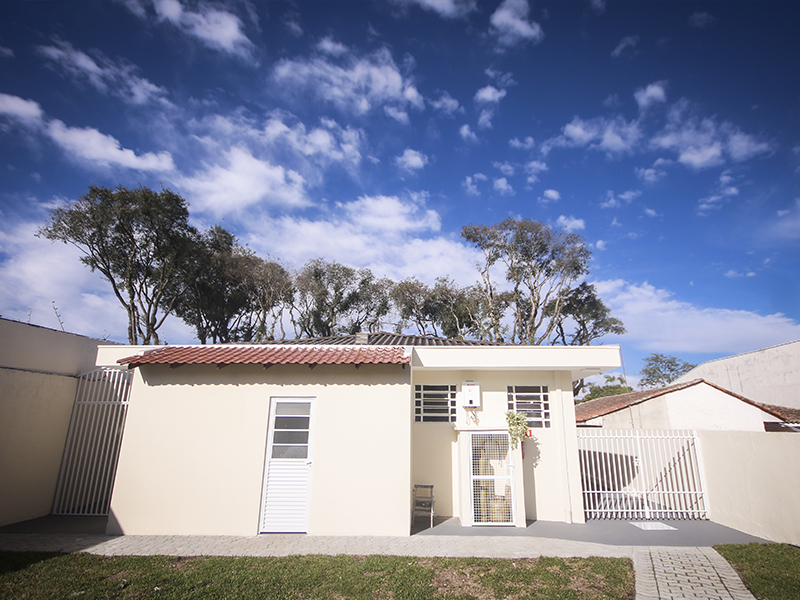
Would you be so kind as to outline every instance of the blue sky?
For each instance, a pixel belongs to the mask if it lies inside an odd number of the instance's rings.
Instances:
[[[499,222],[510,215],[534,219],[584,235],[593,252],[590,279],[629,333],[606,343],[621,343],[628,375],[636,374],[644,356],[657,351],[697,362],[800,339],[800,4],[795,2],[571,1],[552,2],[447,0],[200,2],[126,0],[117,2],[5,2],[0,32],[0,315],[58,329],[53,301],[68,331],[125,341],[125,316],[106,283],[79,263],[77,250],[34,237],[51,208],[78,198],[91,185],[169,187],[188,199],[195,226],[224,225],[254,250],[296,268],[318,256],[398,279],[414,275],[427,283],[445,274],[465,285],[475,282],[477,254],[459,238],[462,225]],[[193,342],[192,332],[175,317],[164,328],[169,343]]]

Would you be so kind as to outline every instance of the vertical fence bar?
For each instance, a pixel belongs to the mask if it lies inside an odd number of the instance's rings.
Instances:
[[[579,430],[578,434],[584,506],[587,519],[708,519],[707,515],[696,432],[689,430]]]
[[[127,408],[131,373],[117,369],[101,368],[80,375],[57,485],[52,514],[96,516],[107,515]]]

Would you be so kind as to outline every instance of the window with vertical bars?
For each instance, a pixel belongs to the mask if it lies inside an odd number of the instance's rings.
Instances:
[[[551,424],[550,411],[549,394],[547,386],[508,386],[508,410],[511,411],[524,413],[527,417],[529,428],[549,428]]]
[[[414,413],[414,422],[456,422],[456,385],[442,384],[424,384],[415,386]]]

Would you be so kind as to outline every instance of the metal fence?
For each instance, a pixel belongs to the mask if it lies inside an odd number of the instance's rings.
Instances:
[[[587,519],[628,519],[651,520],[674,519],[708,519],[701,471],[697,456],[696,432],[688,430],[622,430],[578,429],[578,438],[584,510]]]
[[[132,372],[111,368],[101,368],[80,375],[57,486],[53,510],[53,514],[62,515],[108,516],[111,496],[128,405],[128,399]]]

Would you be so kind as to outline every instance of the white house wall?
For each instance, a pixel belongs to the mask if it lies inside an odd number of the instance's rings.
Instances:
[[[213,366],[189,365],[171,369],[165,365],[147,365],[136,370],[111,506],[109,533],[142,534],[210,534],[255,535],[258,529],[270,403],[271,396],[316,397],[309,533],[319,535],[408,535],[410,524],[410,491],[411,416],[409,390],[410,369],[397,366],[362,365],[357,372],[353,365],[319,366],[274,366],[265,371],[261,366],[231,365],[219,370]]]
[[[415,370],[413,384],[457,384],[458,393],[457,423],[414,423],[412,427],[413,439],[412,479],[415,483],[435,485],[437,515],[458,517],[465,526],[471,522],[470,509],[467,434],[472,431],[506,431],[507,389],[509,385],[543,385],[549,388],[551,428],[534,429],[534,439],[525,441],[525,457],[519,469],[520,456],[517,450],[517,495],[520,523],[524,527],[525,520],[568,521],[583,522],[573,399],[570,373],[526,370],[509,371],[454,370]],[[472,380],[480,385],[482,407],[474,410],[478,423],[469,418],[469,411],[461,407],[461,383]],[[457,443],[456,431],[461,436]]]

